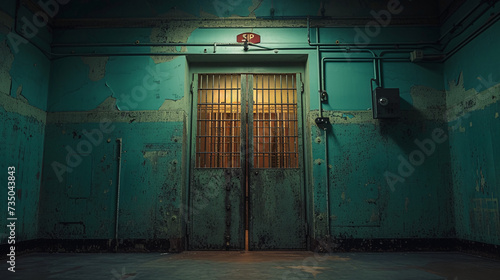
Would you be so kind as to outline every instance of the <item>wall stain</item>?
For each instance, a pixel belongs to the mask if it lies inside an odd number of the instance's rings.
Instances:
[[[11,77],[9,72],[12,66],[13,60],[14,62],[14,57],[5,39],[4,41],[0,42],[0,57],[2,58],[0,61],[0,92],[5,94],[10,95],[11,91],[12,82]]]
[[[83,62],[83,63],[89,66],[89,71],[88,75],[90,80],[93,81],[98,81],[104,78],[105,77],[106,65],[109,58],[107,57],[83,57],[81,58]]]

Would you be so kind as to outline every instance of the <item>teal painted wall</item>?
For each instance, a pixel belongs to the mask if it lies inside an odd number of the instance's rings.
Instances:
[[[274,9],[274,16],[278,17],[289,16],[302,16],[306,15],[317,16],[323,15],[335,17],[353,17],[366,16],[372,10],[377,11],[387,9],[388,1],[359,1],[354,2],[346,0],[336,1],[331,0],[327,1],[314,0],[305,2],[300,0],[284,1],[261,1],[239,0],[225,0],[209,1],[195,0],[180,2],[152,0],[145,4],[131,3],[114,0],[104,2],[96,0],[89,1],[72,1],[70,5],[61,6],[61,11],[57,16],[61,18],[79,18],[86,17],[95,18],[118,17],[130,18],[135,17],[150,17],[170,15],[197,17],[225,17],[238,16],[245,17],[249,16],[264,17],[271,17],[271,9]],[[426,0],[425,3],[413,3],[409,1],[399,1],[404,8],[402,15],[411,16],[425,14],[429,16],[438,16],[437,1]]]
[[[450,214],[451,202],[451,187],[449,183],[449,154],[447,142],[433,144],[435,148],[421,159],[411,154],[421,149],[415,144],[416,140],[432,139],[432,134],[435,129],[443,131],[446,127],[444,123],[431,120],[408,119],[384,123],[365,122],[357,123],[340,122],[334,124],[328,137],[329,148],[330,212],[332,237],[361,238],[440,238],[453,236],[453,218]],[[413,169],[408,169],[407,173],[398,171],[404,159],[409,161]],[[405,179],[403,181],[393,181],[387,172]],[[355,119],[361,115],[355,112],[351,116]],[[411,163],[414,158],[417,164]],[[319,180],[322,176],[313,179]]]
[[[317,160],[324,160],[324,142],[316,144],[317,130],[311,117],[317,114],[318,104],[317,64],[314,50],[280,50],[275,56],[282,54],[308,54],[305,103],[306,135],[311,135],[307,161],[312,175],[306,187],[313,199],[310,204],[309,219],[314,238],[322,238],[328,229],[320,224],[319,217],[328,216],[330,220],[330,232],[334,238],[431,238],[453,237],[453,220],[449,213],[451,195],[450,191],[447,142],[436,147],[436,152],[427,158],[411,177],[391,190],[384,175],[385,171],[397,172],[399,155],[406,156],[416,149],[414,140],[429,138],[435,128],[445,129],[447,124],[443,121],[444,105],[442,65],[436,63],[420,64],[387,62],[383,64],[383,81],[387,87],[400,87],[405,113],[413,117],[387,123],[373,121],[371,114],[370,80],[373,76],[373,65],[369,63],[326,63],[326,89],[330,95],[329,102],[324,105],[325,114],[346,113],[341,123],[335,121],[329,132],[328,148],[330,169],[327,175],[323,165],[316,165]],[[59,58],[53,62],[48,111],[55,115],[64,111],[90,111],[97,107],[105,114],[116,110],[138,112],[144,110],[154,115],[160,107],[167,110],[179,110],[188,114],[190,107],[186,96],[185,73],[189,67],[184,57],[135,57],[125,55],[117,57],[89,58],[87,63],[80,57]],[[81,209],[91,209],[88,205],[106,205],[112,195],[94,195],[84,199],[85,203],[68,209],[74,199],[60,191],[71,184],[66,181],[54,185],[55,174],[49,171],[44,174],[45,187],[42,197],[51,198],[48,203],[42,198],[43,217],[50,217],[57,213],[58,219],[42,218],[44,236],[56,238],[112,238],[110,224],[101,235],[97,220],[79,217]],[[61,31],[54,39],[59,43],[73,43],[89,37],[92,42],[117,42],[143,40],[155,42],[158,38],[145,36],[147,32],[158,34],[158,29],[133,29],[128,35],[117,29]],[[307,28],[256,28],[252,30],[262,36],[262,44],[272,48],[307,47]],[[169,31],[170,37],[181,36],[189,43],[232,42],[237,34],[249,30],[244,28],[200,28],[182,27],[192,33],[180,34],[183,29]],[[396,37],[399,41],[430,41],[438,37],[438,28],[426,33],[418,28],[407,29],[389,28],[372,41],[381,43]],[[58,48],[59,51],[77,50],[85,53],[179,51],[170,47],[107,48],[86,46],[78,47]],[[357,32],[349,28],[325,28],[320,31],[321,41],[332,42],[354,38]],[[126,101],[123,95],[131,96],[137,86],[142,86],[145,76],[147,82],[155,83],[159,86],[147,91],[146,97],[133,108],[121,108]],[[51,155],[56,153],[66,141],[78,143],[49,126],[51,133],[45,149]],[[151,210],[139,202],[128,211],[121,210],[119,219],[133,224],[139,216],[148,216]],[[88,231],[68,235],[67,230],[54,225],[70,220],[78,224],[83,219]],[[252,56],[263,52],[244,52],[241,48],[217,46],[217,54]],[[122,130],[110,139],[121,137],[125,143],[136,143],[132,130]],[[149,193],[171,193],[173,187],[155,183],[149,186]],[[329,177],[329,214],[320,190],[324,187],[325,176]],[[205,49],[212,53],[213,47],[190,46],[181,48],[186,52],[203,54]],[[256,69],[245,66],[246,71],[262,71],[273,68],[273,63],[261,63]],[[141,228],[145,227],[156,233],[158,229],[154,220],[144,220]],[[130,157],[127,163],[140,168],[143,157]],[[130,196],[138,190],[124,182],[124,195]],[[78,124],[74,129],[78,135],[93,124]],[[127,238],[152,238],[150,234],[138,233]],[[323,57],[347,57],[343,54],[324,52]],[[163,143],[161,136],[154,134],[149,142]],[[180,224],[176,224],[166,232],[181,232]],[[150,79],[148,68],[155,68],[159,74]],[[90,185],[102,185],[101,179],[92,177]],[[142,176],[149,177],[151,169],[141,168]],[[188,124],[184,124],[187,130],[184,140],[191,138]],[[93,173],[96,169],[84,167],[82,172]],[[205,66],[217,71],[217,62]],[[149,120],[153,128],[162,126]],[[170,210],[180,212],[180,204]],[[110,219],[109,209],[102,218]],[[92,80],[92,73],[100,74]],[[111,169],[117,170],[112,160]],[[429,214],[435,218],[429,223]]]
[[[7,111],[2,107],[0,110],[0,114],[2,121],[2,125],[0,130],[3,141],[0,150],[3,157],[0,167],[3,171],[0,177],[3,182],[5,182],[5,186],[0,195],[0,199],[5,206],[4,211],[0,214],[2,230],[0,233],[0,244],[7,243],[9,233],[6,229],[6,225],[11,223],[7,221],[7,217],[11,217],[7,211],[7,202],[8,192],[7,183],[8,175],[7,170],[10,166],[15,167],[15,205],[11,205],[15,210],[16,224],[16,242],[29,240],[37,238],[38,228],[39,206],[39,198],[42,169],[43,147],[45,131],[45,123],[31,116],[27,116],[14,112]],[[2,96],[2,103],[6,100]]]
[[[498,136],[498,103],[479,100],[476,105],[464,108],[471,95],[464,90],[473,88],[494,95],[500,78],[495,63],[499,55],[489,44],[499,30],[498,23],[445,63],[382,62],[383,87],[400,88],[403,117],[397,120],[372,120],[370,80],[374,76],[371,62],[350,62],[348,58],[371,57],[363,53],[322,52],[321,57],[343,58],[344,62],[328,62],[325,66],[325,87],[330,99],[322,106],[332,123],[326,134],[313,123],[319,108],[318,65],[315,48],[308,45],[304,20],[290,21],[291,27],[226,28],[203,22],[171,20],[157,27],[74,29],[55,29],[52,35],[43,30],[34,40],[46,49],[48,43],[145,43],[172,42],[207,43],[207,46],[149,47],[144,46],[114,47],[83,46],[53,47],[50,51],[58,54],[50,61],[31,44],[22,44],[18,53],[6,38],[13,24],[3,25],[0,34],[0,50],[6,58],[0,66],[2,101],[2,135],[9,141],[2,151],[13,163],[5,162],[0,166],[4,171],[7,165],[16,165],[25,172],[18,175],[23,188],[19,194],[24,225],[18,236],[23,240],[39,238],[60,239],[113,239],[116,213],[118,160],[117,138],[122,138],[119,232],[119,239],[180,239],[185,236],[185,205],[188,174],[188,141],[191,137],[190,125],[189,70],[191,55],[148,55],[155,52],[213,55],[213,43],[233,43],[238,33],[251,31],[262,35],[262,45],[278,51],[251,48],[246,53],[241,46],[216,46],[216,55],[246,57],[248,70],[254,65],[261,71],[280,63],[280,55],[303,55],[305,62],[304,125],[308,200],[307,211],[311,238],[322,239],[329,234],[334,238],[458,238],[498,244],[498,150],[494,144]],[[253,16],[269,17],[272,3],[251,1],[235,6],[227,4],[217,6],[210,2],[172,4],[161,2],[137,6],[123,5],[122,1],[76,1],[62,6],[55,18],[160,17],[252,17],[240,20],[242,25],[252,24]],[[368,38],[371,43],[432,42],[438,40],[442,27],[382,27],[379,34]],[[321,1],[305,4],[274,1],[275,16],[292,16],[321,15]],[[383,3],[345,5],[338,7],[327,1],[325,5],[325,15],[366,16],[370,11],[384,9]],[[319,31],[321,43],[352,43],[359,39],[358,29],[348,27],[323,28]],[[432,5],[408,8],[415,4],[405,2],[404,16],[426,9],[431,16]],[[14,1],[3,2],[0,8],[9,15],[14,15]],[[112,131],[104,132],[98,122],[110,119]],[[408,58],[410,50],[386,56]],[[220,63],[206,61],[206,67],[217,69]],[[311,28],[311,40],[317,43],[316,28]],[[488,80],[479,88],[478,76]],[[484,49],[492,50],[486,55],[475,55]],[[462,73],[463,80],[448,84]],[[427,46],[426,53],[433,54],[436,50]],[[377,54],[392,49],[376,49]],[[7,200],[3,191],[0,200]],[[0,243],[7,243],[3,234]]]
[[[39,198],[42,175],[43,151],[45,132],[46,109],[50,67],[50,61],[36,48],[31,44],[18,41],[19,37],[12,33],[14,8],[13,1],[3,1],[0,7],[2,20],[0,24],[0,117],[2,121],[0,125],[0,134],[2,138],[0,153],[3,159],[0,164],[0,178],[4,187],[0,193],[0,199],[3,209],[0,213],[0,244],[8,243],[10,232],[7,227],[7,217],[13,217],[7,213],[7,205],[15,208],[15,238],[16,242],[31,240],[38,238]],[[7,171],[10,166],[15,167],[15,204],[8,205]]]
[[[500,26],[498,22],[480,35],[444,64],[445,80],[447,84],[447,102],[448,108],[451,163],[452,168],[453,196],[457,236],[461,239],[500,245],[500,219],[498,202],[500,190],[500,150],[497,143],[499,142],[500,120],[498,116],[500,109],[498,101],[500,93],[500,73],[497,63],[500,59],[500,55],[493,46],[498,45],[500,41],[497,35],[500,30]]]
[[[119,239],[160,239],[181,238],[181,209],[183,185],[183,122],[133,122],[134,116],[128,116],[117,123],[104,118],[98,123],[51,123],[47,125],[47,137],[45,147],[45,159],[44,185],[41,193],[40,238],[73,239],[113,239],[115,235],[119,146],[116,139],[121,137],[123,141],[121,163],[121,180],[119,198],[120,207],[119,216]]]
[[[49,97],[48,112],[93,110],[109,97],[115,98],[117,107],[122,110],[158,110],[165,100],[180,100],[184,95],[184,77],[186,69],[186,62],[184,57],[177,57],[172,62],[155,64],[151,57],[130,57],[88,58],[74,57],[57,60],[53,62],[51,72],[51,85]]]

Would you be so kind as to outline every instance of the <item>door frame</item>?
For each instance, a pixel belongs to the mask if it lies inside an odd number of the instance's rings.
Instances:
[[[257,74],[272,74],[276,73],[285,74],[297,74],[297,84],[297,100],[299,108],[298,116],[299,122],[298,124],[301,144],[299,164],[304,173],[302,177],[302,197],[304,200],[302,213],[305,227],[304,238],[306,239],[307,249],[311,246],[310,235],[312,224],[310,223],[311,219],[312,195],[309,181],[310,165],[307,159],[310,154],[309,147],[311,142],[308,136],[309,125],[306,126],[309,109],[309,88],[303,85],[309,81],[305,73],[308,73],[307,60],[301,58],[299,61],[292,62],[286,61],[272,63],[266,62],[229,63],[199,62],[194,62],[188,63],[188,69],[186,72],[186,86],[189,98],[186,105],[191,109],[187,111],[186,126],[185,130],[187,138],[186,161],[185,166],[187,170],[185,173],[186,178],[185,195],[182,210],[184,218],[185,248],[188,249],[189,234],[191,229],[192,204],[191,197],[191,176],[195,163],[193,155],[193,141],[196,141],[196,113],[197,101],[195,96],[197,95],[197,83],[194,81],[198,79],[198,74],[248,74],[252,75]],[[244,136],[241,141],[246,141]],[[242,91],[244,91],[242,82]]]

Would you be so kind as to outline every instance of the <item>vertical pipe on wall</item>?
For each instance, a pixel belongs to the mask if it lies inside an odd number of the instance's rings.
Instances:
[[[325,196],[326,198],[326,211],[327,217],[326,215],[327,231],[327,238],[329,239],[331,234],[330,223],[330,207],[329,190],[330,186],[329,181],[329,172],[328,145],[328,138],[327,129],[324,130],[325,139],[324,144],[325,142],[325,162],[326,176],[325,174],[326,180]]]
[[[118,232],[119,218],[120,198],[120,189],[121,179],[120,181],[121,175],[121,166],[122,146],[122,138],[117,138],[116,140],[118,143],[118,155],[117,162],[118,166],[117,185],[116,204],[115,221],[115,251],[119,250],[118,249]]]
[[[317,53],[318,73],[318,90],[319,110],[319,115],[322,119],[323,115],[323,111],[321,97],[322,91],[323,91],[321,79],[322,75],[322,71],[321,62],[322,64],[321,57],[321,53],[319,45],[316,47]],[[319,41],[319,28],[317,28],[316,31],[317,37],[317,41]]]
[[[328,135],[327,133],[328,131],[326,127],[324,129],[325,144],[324,142],[325,148],[325,164],[326,168],[325,181],[325,188],[326,210],[326,214],[327,234],[326,238],[329,239],[330,237],[330,217],[329,210],[330,206],[329,193],[329,172],[328,168],[329,164],[328,159],[328,143],[327,139]],[[317,52],[318,74],[318,85],[319,113],[319,117],[322,118],[323,116],[323,109],[321,97],[323,90],[324,90],[322,82],[323,71],[322,66],[321,52],[319,43],[320,39],[319,26],[316,29],[316,36],[317,44],[316,48]],[[310,45],[309,30],[308,32],[308,40]],[[308,19],[308,31],[309,29],[309,17]]]
[[[186,178],[186,182],[185,187],[186,191],[185,202],[184,202],[186,207],[181,207],[183,218],[184,223],[185,221],[185,232],[184,236],[186,237],[184,241],[184,245],[187,250],[188,246],[189,224],[190,191],[192,164],[196,163],[192,158],[192,149],[193,141],[194,125],[194,91],[195,75],[191,74],[191,80],[189,90],[189,101],[190,107],[187,124],[188,128],[186,130],[186,137],[189,137],[187,141],[187,160],[186,167],[187,165]]]

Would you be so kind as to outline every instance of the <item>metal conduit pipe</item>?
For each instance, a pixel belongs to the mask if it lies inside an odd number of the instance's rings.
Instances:
[[[98,57],[119,56],[176,56],[195,55],[199,55],[203,53],[194,53],[180,52],[178,53],[86,53],[76,54],[78,53],[70,54],[60,54],[56,55],[57,57],[50,59],[53,61],[64,58],[71,57]],[[210,55],[214,55],[212,54],[207,54]]]
[[[323,91],[321,79],[322,75],[322,68],[320,67],[318,67],[318,91],[319,109],[319,115],[321,119],[323,116],[323,108],[322,104],[321,95]],[[321,57],[319,47],[317,47],[317,61],[319,65],[321,62]]]
[[[440,37],[439,39],[440,43],[442,39],[443,39],[449,34],[455,31],[457,26],[461,26],[462,23],[476,11],[480,7],[485,3],[487,2],[485,1],[480,1],[480,3],[468,13],[463,17],[456,23],[454,23],[452,28],[451,28]]]
[[[325,145],[325,167],[326,165],[325,183],[326,210],[327,216],[326,215],[327,230],[327,234],[326,238],[329,239],[331,234],[330,233],[330,218],[329,201],[330,203],[329,196],[329,171],[328,164],[329,166],[328,159],[328,144],[327,137],[328,139],[327,129],[326,125],[324,129]],[[319,117],[323,119],[323,109],[321,97],[322,91],[323,91],[321,78],[323,74],[322,75],[321,60],[321,54],[320,47],[316,46],[317,59],[318,67],[318,90],[319,112]],[[308,42],[310,46],[311,44],[310,39],[309,16],[307,20],[308,30]],[[319,41],[319,29],[317,29],[317,34],[316,36]]]
[[[50,55],[51,53],[45,50],[41,47],[36,44],[28,38],[18,31],[18,15],[19,11],[20,3],[21,0],[16,0],[15,6],[14,17],[14,23],[13,32],[25,40],[44,54],[45,57],[50,60]]]
[[[322,129],[324,129],[324,135],[325,157],[325,187],[326,209],[326,217],[327,234],[326,232],[327,243],[330,238],[331,234],[330,223],[330,206],[329,191],[330,187],[329,180],[329,169],[328,150],[329,152],[328,145],[328,127],[326,126]],[[321,65],[322,63],[320,46],[318,45],[316,46],[317,52],[318,74],[318,88],[319,96],[318,94],[319,104],[319,117],[323,119],[323,109],[321,97],[323,91],[322,80],[323,73]],[[316,37],[319,42],[319,28],[317,28],[316,33]],[[309,38],[308,39],[308,43],[311,44]],[[309,24],[309,17],[308,22]]]
[[[330,202],[329,191],[330,187],[329,180],[329,162],[328,151],[329,153],[328,144],[328,136],[327,129],[324,130],[325,144],[325,163],[326,175],[325,173],[326,181],[325,195],[326,199],[326,209],[327,217],[326,215],[327,227],[327,238],[329,239],[331,235],[330,220]]]
[[[462,34],[468,29],[480,18],[486,14],[490,9],[494,7],[495,3],[499,1],[500,0],[493,0],[493,2],[485,9],[478,15],[473,19],[471,21],[468,25],[462,28],[459,32],[449,39],[446,43],[442,45],[442,49],[444,50],[451,42],[452,40],[456,38]]]
[[[51,44],[51,48],[61,48],[84,47],[157,47],[180,46],[199,46],[197,47],[226,46],[236,47],[240,46],[243,47],[245,43],[218,43],[213,43],[79,43]],[[253,46],[266,49],[273,50],[273,48],[270,48],[251,43],[246,43],[250,46]]]
[[[375,79],[377,79],[379,75],[378,71],[377,70],[377,62],[378,56],[372,50],[366,49],[354,49],[349,51],[343,50],[323,50],[323,52],[338,53],[359,52],[361,53],[364,52],[370,53],[372,56],[372,58],[345,58],[346,60],[353,59],[351,60],[362,59],[371,59],[373,60],[374,68],[374,73]],[[323,61],[327,57],[323,58],[319,66],[321,70],[320,72],[322,73],[321,80],[321,85],[320,85],[322,89],[325,89],[325,74],[324,65]],[[338,58],[341,59],[343,58]]]
[[[116,202],[115,223],[115,253],[118,249],[118,234],[119,218],[120,200],[121,170],[121,166],[122,146],[122,138],[117,138],[116,140],[118,144],[118,156],[117,160],[118,164],[117,187]]]
[[[500,13],[498,13],[492,18],[491,18],[477,30],[477,31],[473,33],[465,39],[459,44],[449,52],[446,55],[442,62],[445,62],[451,57],[464,47],[470,42],[474,39],[478,37],[480,35],[499,20],[500,18]]]
[[[375,59],[367,58],[345,58],[337,57],[339,58],[330,57],[327,57],[323,58],[323,68],[326,68],[325,64],[329,62],[354,62],[352,63],[361,62],[372,62],[376,59],[376,63],[374,63],[374,73],[380,73],[378,74],[374,74],[375,78],[373,78],[369,81],[373,82],[376,82],[378,87],[383,87],[383,81],[381,71],[381,65],[382,61],[385,61],[406,63],[410,62],[410,58],[381,58],[379,57]],[[325,79],[325,77],[322,78]]]
[[[185,207],[181,207],[182,214],[183,216],[183,220],[185,223],[185,236],[189,235],[188,229],[189,225],[191,204],[190,201],[191,171],[191,167],[195,166],[195,162],[193,160],[191,156],[187,156],[187,164],[186,173],[188,180],[186,180],[185,185],[186,190],[185,192],[186,196],[185,203]],[[195,121],[194,113],[195,107],[194,100],[195,102],[195,90],[198,91],[194,87],[195,74],[192,74],[189,92],[190,111],[188,115],[189,119],[188,120],[189,126],[185,131],[191,131],[194,129]],[[187,154],[191,155],[193,142],[193,137],[189,137],[188,141]],[[188,238],[185,238],[185,248],[189,248]],[[186,135],[190,135],[189,133]]]
[[[310,17],[307,17],[307,36],[309,47],[281,48],[273,48],[252,44],[249,45],[268,50],[296,50],[317,49],[315,50],[322,49],[347,49],[354,46],[359,49],[364,49],[369,47],[372,49],[386,49],[389,47],[395,47],[399,49],[431,48],[442,52],[444,48],[437,48],[438,42],[403,42],[381,43],[373,43],[364,45],[360,45],[345,43],[335,44],[337,43],[311,43],[310,38]],[[89,47],[93,46],[97,47],[114,46],[118,47],[147,46],[212,46],[215,44],[209,43],[147,43],[143,44],[119,43],[97,43],[95,44],[52,44],[51,47]],[[76,54],[59,54],[50,52],[45,50],[18,32],[17,21],[18,13],[20,4],[18,0],[16,4],[14,26],[14,32],[26,40],[38,49],[50,60],[52,60],[52,56],[103,56],[126,55],[128,54],[104,53],[98,54],[92,53]],[[130,55],[169,55],[174,56],[185,55],[189,55],[192,53],[142,53]],[[241,43],[223,43],[218,46],[241,46]],[[473,13],[472,11],[458,22],[461,23],[465,21]],[[451,29],[444,34],[440,39],[450,33],[454,29]],[[475,11],[484,3],[481,3],[472,10]],[[463,29],[464,30],[468,29],[473,23],[472,23]],[[498,0],[494,0],[494,3],[489,6],[491,8]],[[467,39],[458,44],[462,45]],[[483,15],[488,9],[487,9],[480,14]]]
[[[341,44],[333,43],[319,43],[319,41],[317,38],[317,43],[312,43],[310,39],[310,20],[311,19],[307,18],[307,25],[306,25],[308,30],[307,35],[308,33],[308,42],[310,46],[321,46],[319,47],[328,46],[345,46],[343,47],[352,46],[358,47],[361,46],[365,46],[369,47],[374,46],[419,46],[425,45],[430,46],[436,45],[439,43],[437,42],[401,42],[381,43],[359,44],[345,43]],[[315,29],[319,30],[319,26]]]

